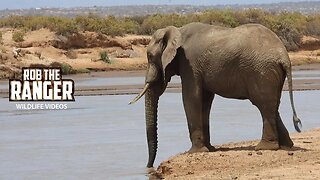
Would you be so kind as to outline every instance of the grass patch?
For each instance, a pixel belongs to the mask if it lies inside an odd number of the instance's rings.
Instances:
[[[98,54],[100,55],[100,60],[101,60],[106,63],[111,64],[111,61],[109,57],[107,52],[106,51],[102,51]]]

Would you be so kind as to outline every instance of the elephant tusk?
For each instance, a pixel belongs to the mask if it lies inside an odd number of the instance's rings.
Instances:
[[[148,83],[147,82],[144,88],[139,95],[138,95],[128,104],[130,105],[138,101],[146,92],[149,87],[150,84]]]

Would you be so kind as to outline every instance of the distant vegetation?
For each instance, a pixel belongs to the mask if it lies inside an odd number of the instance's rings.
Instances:
[[[228,10],[208,10],[201,13],[183,15],[175,14],[159,14],[143,16],[127,17],[113,17],[115,16],[100,17],[93,14],[90,14],[86,16],[78,16],[74,18],[47,16],[11,16],[6,18],[0,19],[0,27],[4,27],[19,28],[25,31],[36,30],[42,28],[48,28],[58,34],[66,35],[82,31],[91,31],[112,36],[121,36],[125,34],[139,34],[150,35],[156,30],[171,25],[179,27],[191,22],[200,22],[225,26],[228,27],[234,27],[248,23],[259,23],[269,28],[277,34],[284,43],[288,50],[298,50],[302,35],[320,36],[320,14],[314,15],[305,15],[295,12],[272,13],[258,9],[249,9],[244,11]]]

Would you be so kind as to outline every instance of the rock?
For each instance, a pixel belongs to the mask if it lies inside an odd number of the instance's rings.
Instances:
[[[290,156],[294,155],[294,153],[292,152],[288,152],[289,157]]]
[[[63,54],[70,59],[77,59],[78,56],[76,51],[72,50],[69,50]]]
[[[130,50],[124,50],[116,51],[111,54],[111,56],[118,58],[128,58],[139,57],[139,56],[135,51],[128,49]]]
[[[19,53],[21,52],[21,48],[16,48],[14,47],[12,51],[15,58],[20,57],[18,56],[23,56]]]
[[[194,174],[194,172],[192,171],[188,171],[187,174],[188,175]]]
[[[252,156],[252,152],[249,152],[248,155],[251,156]]]
[[[260,151],[259,151],[255,154],[260,155],[264,154]]]

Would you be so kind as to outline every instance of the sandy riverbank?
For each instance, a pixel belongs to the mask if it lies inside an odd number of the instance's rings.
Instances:
[[[289,179],[320,179],[320,129],[315,129],[313,130],[301,133],[295,133],[291,135],[295,144],[293,148],[289,150],[267,151],[255,151],[254,146],[259,142],[256,140],[237,143],[224,144],[216,147],[218,151],[208,153],[182,154],[176,155],[161,163],[154,175],[159,178],[170,179]]]

